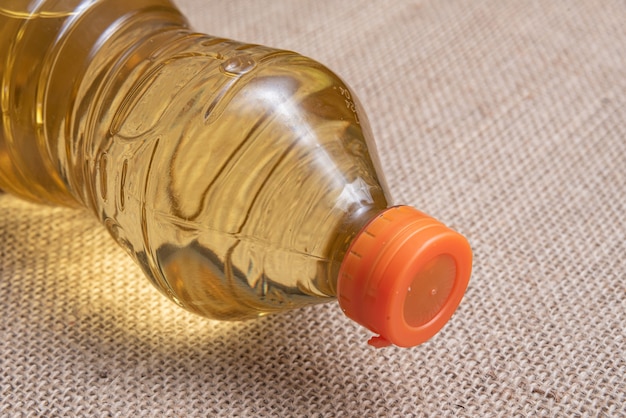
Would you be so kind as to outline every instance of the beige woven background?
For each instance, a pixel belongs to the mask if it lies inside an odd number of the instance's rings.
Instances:
[[[416,205],[467,235],[475,250],[475,267],[469,290],[458,312],[439,335],[419,348],[374,350],[365,344],[369,333],[348,321],[334,303],[246,323],[214,323],[182,311],[156,292],[99,225],[82,212],[31,205],[0,194],[0,416],[342,416],[365,417],[456,416],[626,416],[626,5],[625,1],[457,0],[388,1],[276,0],[179,0],[179,4],[199,31],[296,50],[317,59],[337,71],[355,89],[368,112],[396,202]]]

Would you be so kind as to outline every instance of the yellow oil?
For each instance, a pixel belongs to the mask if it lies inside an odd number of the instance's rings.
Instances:
[[[85,207],[93,212],[141,266],[154,285],[178,304],[194,312],[217,319],[243,319],[333,299],[339,266],[350,241],[363,225],[388,205],[366,120],[354,95],[336,75],[315,61],[295,53],[194,33],[175,7],[167,0],[43,0],[16,0],[0,6],[0,87],[2,114],[0,129],[0,188],[27,199],[46,203]]]

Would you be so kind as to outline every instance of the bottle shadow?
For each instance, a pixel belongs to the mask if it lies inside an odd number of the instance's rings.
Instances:
[[[334,414],[368,416],[391,402],[388,396],[395,386],[385,370],[386,354],[371,355],[371,363],[365,364],[362,355],[345,355],[355,350],[372,350],[365,345],[363,332],[343,316],[334,303],[243,322],[221,322],[208,320],[182,310],[157,292],[143,276],[140,270],[89,214],[74,210],[33,205],[7,195],[0,195],[0,297],[0,315],[3,319],[0,355],[5,357],[5,382],[26,388],[15,395],[16,402],[34,401],[53,409],[58,393],[63,393],[99,412],[119,413],[111,397],[122,401],[126,408],[149,408],[160,411],[176,409],[177,414],[190,415],[200,410],[211,416],[231,411],[238,416]],[[56,389],[51,391],[35,390],[42,376],[54,377]]]

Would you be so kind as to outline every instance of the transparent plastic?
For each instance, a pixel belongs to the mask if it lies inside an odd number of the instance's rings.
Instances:
[[[2,117],[0,124],[0,188],[35,202],[88,208],[98,217],[118,243],[131,254],[157,288],[187,310],[216,319],[243,319],[335,299],[340,266],[351,242],[363,227],[389,205],[368,125],[358,101],[345,83],[323,65],[296,53],[194,33],[176,7],[167,0],[16,0],[0,5],[0,86]]]

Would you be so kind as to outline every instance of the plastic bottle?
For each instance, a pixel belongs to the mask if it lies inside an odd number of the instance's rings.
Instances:
[[[113,236],[139,264],[156,287],[181,307],[215,319],[240,320],[338,298],[344,313],[381,336],[369,341],[375,345],[415,346],[433,336],[451,316],[465,292],[471,269],[471,251],[466,239],[433,219],[407,206],[388,207],[389,201],[366,119],[355,96],[339,78],[321,64],[295,53],[194,33],[176,7],[167,0],[16,0],[0,5],[0,70],[2,118],[0,124],[0,188],[32,201],[87,208],[97,216]]]

